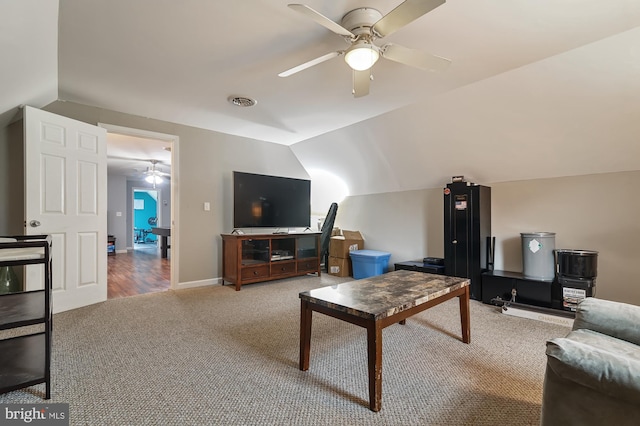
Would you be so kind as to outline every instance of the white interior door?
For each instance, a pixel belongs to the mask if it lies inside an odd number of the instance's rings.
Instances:
[[[103,301],[107,299],[107,205],[106,130],[98,127],[30,107],[25,107],[24,116],[25,158],[25,231],[27,235],[47,234],[52,236],[53,302],[53,312],[60,312]],[[43,288],[43,268],[34,265],[27,268],[26,290]]]

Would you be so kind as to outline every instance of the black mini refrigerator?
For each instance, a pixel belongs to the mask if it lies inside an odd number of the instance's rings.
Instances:
[[[490,263],[491,209],[491,188],[462,181],[449,183],[444,190],[444,252],[445,274],[451,276],[470,278],[471,282],[470,291],[471,299],[482,300],[481,274],[488,269]]]

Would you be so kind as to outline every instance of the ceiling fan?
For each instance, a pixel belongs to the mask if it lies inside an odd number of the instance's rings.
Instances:
[[[156,165],[161,162],[157,160],[149,160],[151,164],[144,173],[146,176],[145,181],[152,184],[154,189],[157,183],[158,184],[162,183],[164,179],[162,178],[170,178],[170,174],[157,169]]]
[[[282,72],[278,76],[286,77],[336,57],[344,55],[345,60],[353,71],[353,97],[360,97],[369,94],[369,88],[372,77],[371,68],[380,57],[424,70],[440,70],[445,68],[450,64],[450,60],[421,51],[390,43],[380,46],[373,43],[376,39],[385,37],[446,2],[443,0],[406,0],[384,16],[376,9],[365,7],[353,10],[344,15],[340,24],[333,21],[306,5],[300,4],[289,4],[288,7],[304,15],[344,38],[351,45],[346,49],[328,53]]]

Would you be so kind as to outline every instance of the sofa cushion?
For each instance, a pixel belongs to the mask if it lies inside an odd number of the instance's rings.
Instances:
[[[546,353],[548,357],[548,366],[559,376],[565,379],[590,388],[615,398],[622,399],[634,404],[640,404],[640,347],[632,343],[590,330],[581,329],[572,331],[565,338],[555,338],[548,341]]]
[[[573,326],[573,330],[582,329],[588,329],[640,345],[640,306],[611,301],[602,299],[590,298],[585,298],[578,306]]]

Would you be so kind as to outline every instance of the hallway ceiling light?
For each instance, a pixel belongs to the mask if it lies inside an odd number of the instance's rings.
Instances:
[[[146,182],[155,184],[159,184],[163,182],[163,179],[158,175],[150,175],[145,178],[145,180]]]
[[[160,171],[155,166],[160,162],[157,160],[150,160],[152,165],[147,170],[145,173],[146,174],[145,181],[152,184],[154,189],[156,188],[156,184],[160,184],[164,181],[163,176],[169,177],[171,174]]]

